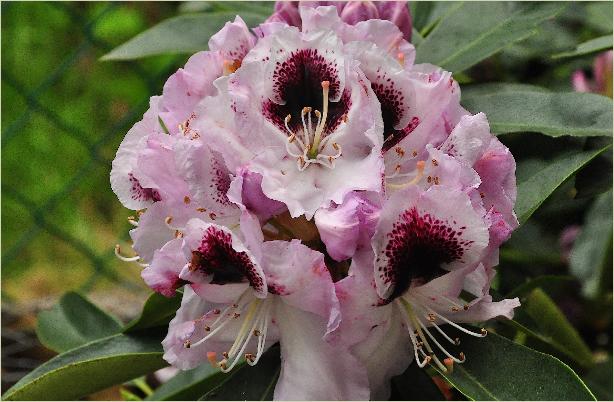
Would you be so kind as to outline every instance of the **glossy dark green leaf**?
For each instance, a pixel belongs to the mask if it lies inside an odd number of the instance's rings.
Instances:
[[[204,364],[194,369],[180,372],[168,381],[157,388],[153,394],[146,398],[146,400],[195,400],[225,380],[228,375],[221,372],[217,369],[208,364]]]
[[[427,370],[419,368],[416,364],[412,362],[403,374],[392,378],[392,391],[391,400],[413,400],[418,401],[445,400],[445,397],[436,385]]]
[[[272,400],[275,387],[281,369],[280,362],[280,350],[278,346],[273,346],[263,355],[257,365],[253,367],[245,364],[233,370],[220,384],[203,395],[199,400]]]
[[[598,150],[589,151],[577,153],[570,153],[562,155],[549,162],[545,167],[537,171],[531,176],[525,180],[518,183],[518,194],[515,209],[516,213],[521,224],[525,222],[546,199],[566,180],[574,174],[595,157],[609,148],[609,146]]]
[[[612,261],[608,257],[608,250],[612,242],[612,221],[613,217],[612,212],[612,192],[611,190],[598,197],[587,212],[582,230],[574,243],[570,258],[570,271],[580,279],[582,283],[584,296],[593,297],[597,297],[600,286],[600,280],[605,269],[611,269],[612,265]]]
[[[84,297],[74,292],[69,292],[62,296],[59,302],[50,310],[41,312],[38,316],[36,331],[39,339],[43,345],[57,352],[61,352],[75,348],[91,341],[121,332],[122,325],[117,319],[104,312]]]
[[[210,37],[222,28],[227,21],[233,21],[238,12],[216,12],[182,15],[168,19],[145,31],[103,56],[101,60],[128,60],[162,54],[192,53],[203,50],[207,50]],[[267,15],[251,11],[239,13],[249,27],[254,26],[264,21]]]
[[[167,325],[174,316],[181,303],[181,293],[177,293],[173,298],[168,298],[157,293],[152,293],[148,298],[145,303],[142,310],[141,315],[124,327],[124,332],[132,332],[144,329]]]
[[[549,355],[538,352],[513,342],[491,332],[486,338],[477,338],[466,335],[461,336],[461,347],[467,359],[463,364],[455,364],[452,373],[443,374],[450,383],[471,400],[595,400],[593,395],[577,375],[566,365],[559,360]]]
[[[593,365],[593,359],[591,351],[576,330],[570,323],[551,298],[542,290],[538,288],[530,292],[526,297],[522,299],[523,307],[523,311],[532,318],[540,334],[550,339],[550,343],[557,349],[562,351],[584,367],[589,367]]]
[[[564,6],[560,3],[551,2],[514,4],[499,2],[460,2],[449,8],[439,23],[420,45],[417,49],[417,62],[422,63],[426,62],[438,65],[449,71],[456,72],[461,71],[476,64],[512,43],[522,40],[535,33],[540,23],[562,11]]]
[[[566,135],[583,137],[596,136],[612,136],[612,99],[603,96],[587,93],[556,93],[540,91],[513,90],[520,87],[515,83],[509,90],[501,90],[505,86],[494,87],[491,93],[484,90],[474,95],[463,93],[461,103],[469,110],[474,113],[483,112],[487,115],[492,132],[497,134],[517,132],[538,132],[555,137]]]
[[[613,364],[611,358],[594,366],[583,378],[586,384],[597,397],[600,400],[611,401],[613,398]]]
[[[557,58],[573,57],[582,56],[603,51],[608,49],[612,49],[613,45],[613,37],[611,34],[589,40],[580,44],[572,51],[560,53],[552,57]]]
[[[162,350],[161,341],[163,334],[151,332],[148,336],[141,336],[119,334],[91,342],[61,354],[48,361],[24,377],[4,394],[2,400],[73,400],[108,387],[154,371],[167,365],[162,358]]]

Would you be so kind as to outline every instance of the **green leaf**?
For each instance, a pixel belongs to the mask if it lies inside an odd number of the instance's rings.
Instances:
[[[452,373],[442,374],[450,383],[471,400],[596,400],[592,394],[576,374],[566,365],[559,360],[549,355],[538,352],[513,342],[494,333],[490,333],[484,338],[477,338],[466,335],[461,336],[461,347],[467,359],[463,364],[455,364]]]
[[[536,277],[519,286],[506,295],[505,298],[523,297],[532,291],[537,288],[558,288],[564,284],[569,284],[575,281],[572,276],[553,275],[542,275],[537,277]]]
[[[417,49],[416,63],[428,62],[440,66],[449,71],[458,72],[474,65],[504,48],[510,44],[526,38],[536,32],[539,25],[548,18],[552,18],[564,8],[562,4],[553,2],[513,4],[496,2],[460,2],[450,8],[439,23],[420,45]]]
[[[613,399],[613,366],[611,358],[606,361],[598,364],[583,377],[586,384],[595,394],[599,400],[609,401]]]
[[[518,194],[515,209],[516,213],[521,224],[525,222],[550,195],[566,180],[594,158],[601,153],[610,148],[609,146],[596,150],[589,151],[578,153],[567,153],[552,160],[543,168],[535,172],[532,176],[518,184]]]
[[[538,329],[540,334],[544,335],[551,340],[551,344],[556,348],[562,351],[586,368],[593,365],[593,359],[591,351],[574,328],[552,300],[543,290],[538,288],[531,291],[523,301],[523,311],[532,318]]]
[[[500,83],[498,87],[493,87],[492,93],[483,88],[478,92],[463,93],[462,104],[473,113],[483,112],[487,115],[492,131],[497,134],[516,132],[539,132],[554,137],[566,135],[583,137],[592,136],[612,136],[612,100],[604,96],[588,93],[554,93],[541,91],[513,90],[520,88],[516,84],[504,91]]]
[[[578,45],[575,50],[561,53],[552,56],[554,59],[570,57],[574,57],[586,55],[602,51],[613,48],[613,37],[611,34],[589,40]]]
[[[161,326],[166,326],[175,314],[181,303],[181,293],[176,293],[174,297],[168,298],[157,293],[152,293],[148,298],[145,303],[142,310],[141,315],[131,322],[124,328],[123,332],[133,332],[139,330]]]
[[[91,341],[121,332],[122,325],[117,319],[104,312],[78,293],[70,292],[62,296],[59,302],[50,310],[41,312],[38,316],[36,331],[39,339],[43,345],[57,352],[62,352],[82,345]]]
[[[258,401],[267,400],[272,400],[274,389],[281,369],[280,364],[280,350],[278,346],[274,346],[264,353],[257,365],[254,367],[244,364],[225,376],[228,377],[217,386],[203,395],[199,400],[254,400]]]
[[[612,201],[612,189],[598,197],[588,211],[581,232],[574,243],[570,258],[570,271],[579,278],[582,284],[582,291],[585,296],[593,298],[597,296],[600,289],[600,280],[605,269],[611,269],[611,259],[608,252],[612,242]]]
[[[206,364],[204,364],[194,369],[180,372],[168,381],[155,390],[153,394],[145,399],[147,400],[196,400],[221,382],[225,380],[228,375],[223,373],[218,369]]]
[[[208,42],[211,36],[221,29],[227,21],[235,20],[236,12],[213,12],[183,15],[168,19],[145,31],[103,56],[100,60],[130,60],[154,55],[165,54],[190,53],[208,49]],[[241,16],[248,26],[254,26],[263,21],[268,15],[251,12],[240,12]]]
[[[462,100],[471,99],[487,95],[506,93],[531,92],[540,92],[549,93],[548,89],[534,85],[517,83],[488,83],[486,84],[470,85],[462,86]]]
[[[445,400],[445,398],[426,370],[419,368],[416,364],[412,362],[403,374],[392,378],[392,400],[414,400],[418,401],[435,400]]]
[[[2,400],[73,400],[87,395],[91,393],[154,371],[168,365],[162,358],[162,349],[161,344],[162,334],[151,334],[147,336],[136,336],[119,334],[88,343],[84,345],[61,354],[48,361],[24,377],[4,394]]]

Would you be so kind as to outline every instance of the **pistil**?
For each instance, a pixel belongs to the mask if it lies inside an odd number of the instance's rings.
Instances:
[[[287,139],[286,148],[288,154],[297,159],[298,169],[302,171],[312,164],[319,164],[330,168],[334,168],[334,161],[342,155],[341,148],[338,143],[332,143],[331,146],[336,153],[332,155],[322,154],[328,143],[328,137],[323,138],[323,135],[328,115],[330,81],[322,81],[323,100],[322,111],[314,110],[310,107],[306,106],[301,110],[302,136],[295,133],[290,129],[289,124],[291,117],[290,113],[284,120],[284,123],[289,135]],[[316,125],[314,130],[313,124],[312,111],[317,119]],[[295,145],[299,152],[295,152],[292,148]]]

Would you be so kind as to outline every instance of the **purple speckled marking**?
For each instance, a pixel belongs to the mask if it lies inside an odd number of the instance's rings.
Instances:
[[[143,188],[136,177],[134,177],[132,173],[128,173],[128,177],[131,184],[131,198],[138,201],[155,201],[153,202],[162,201],[159,193],[156,189],[148,188]]]
[[[286,102],[282,106],[270,100],[265,100],[262,106],[264,116],[281,130],[286,133],[284,120],[289,113],[292,117],[289,123],[290,129],[295,132],[302,128],[301,113],[303,107],[311,107],[315,110],[322,110],[322,81],[329,81],[329,99],[336,98],[339,94],[340,89],[339,72],[334,64],[323,56],[315,49],[304,49],[293,52],[284,62],[277,62],[273,75],[273,91],[278,98]],[[329,111],[324,131],[325,135],[334,131],[342,121],[345,114],[349,111],[351,105],[349,90],[344,90],[338,102],[329,102]],[[312,113],[313,126],[316,127],[317,119],[314,113]]]
[[[192,252],[192,256],[190,270],[199,270],[207,275],[212,275],[211,283],[222,285],[228,283],[241,283],[246,279],[255,290],[262,291],[264,285],[261,276],[256,272],[256,268],[246,252],[236,252],[232,247],[232,238],[231,234],[212,226],[205,230],[200,246]]]
[[[462,239],[462,235],[466,229],[465,225],[455,230],[448,221],[439,219],[427,213],[420,215],[415,207],[400,213],[398,220],[394,224],[391,232],[387,234],[388,242],[384,251],[386,258],[384,263],[380,257],[376,260],[378,274],[384,283],[391,284],[394,290],[389,300],[401,295],[412,285],[420,285],[448,272],[440,266],[443,264],[461,260],[466,249],[474,241]]]

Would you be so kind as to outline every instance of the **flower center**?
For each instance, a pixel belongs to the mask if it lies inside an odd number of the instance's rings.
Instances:
[[[437,323],[448,324],[461,331],[469,335],[477,337],[485,337],[488,333],[483,327],[479,333],[472,332],[455,323],[450,319],[412,298],[408,297],[409,301],[405,298],[398,298],[396,301],[406,326],[413,345],[415,359],[419,367],[423,368],[427,364],[434,361],[438,368],[445,373],[452,371],[453,363],[457,363],[462,364],[465,360],[465,356],[463,352],[459,352],[459,357],[456,357],[447,351],[428,328],[428,325],[434,327],[444,339],[453,345],[460,346],[460,338],[453,339],[442,330]],[[444,297],[443,298],[452,303],[451,311],[456,312],[469,309],[468,305],[461,306],[451,300]],[[429,342],[429,339],[446,357],[443,364],[436,354],[433,348]]]
[[[323,99],[322,112],[315,110],[313,114],[317,117],[317,122],[314,129],[312,117],[312,107],[302,107],[301,114],[302,128],[294,132],[289,125],[292,117],[289,113],[284,120],[285,127],[289,135],[287,139],[286,147],[288,154],[297,159],[297,163],[299,170],[303,171],[311,164],[319,164],[333,169],[335,160],[342,155],[341,148],[336,142],[332,142],[331,147],[335,153],[327,154],[324,152],[329,142],[329,137],[323,138],[323,134],[328,115],[329,93],[329,89],[330,85],[329,81],[323,81],[322,84]]]
[[[187,341],[183,344],[187,348],[198,346],[206,342],[230,324],[242,319],[240,328],[229,350],[222,353],[222,359],[218,361],[216,352],[207,352],[207,357],[210,363],[225,373],[230,372],[243,356],[250,366],[256,365],[264,352],[268,328],[271,321],[272,298],[246,300],[250,291],[245,291],[236,302],[222,310],[214,309],[205,314],[196,325],[204,325],[206,336],[194,344]],[[255,351],[245,353],[252,339],[256,340]]]
[[[201,270],[204,274],[213,276],[210,283],[221,285],[229,283],[240,283],[247,280],[254,289],[258,289],[263,286],[262,279],[257,275],[255,267],[247,253],[235,251],[232,247],[232,235],[213,226],[209,226],[206,230],[200,245],[197,249],[192,252],[192,258],[190,264],[190,270]]]
[[[402,213],[388,235],[389,239],[385,249],[385,262],[378,258],[378,271],[383,280],[388,283],[392,282],[393,291],[388,300],[392,300],[397,297],[403,295],[410,286],[419,286],[448,272],[442,268],[442,264],[450,263],[462,258],[468,241],[460,239],[465,227],[454,229],[445,222],[427,213],[421,215],[415,207]]]

